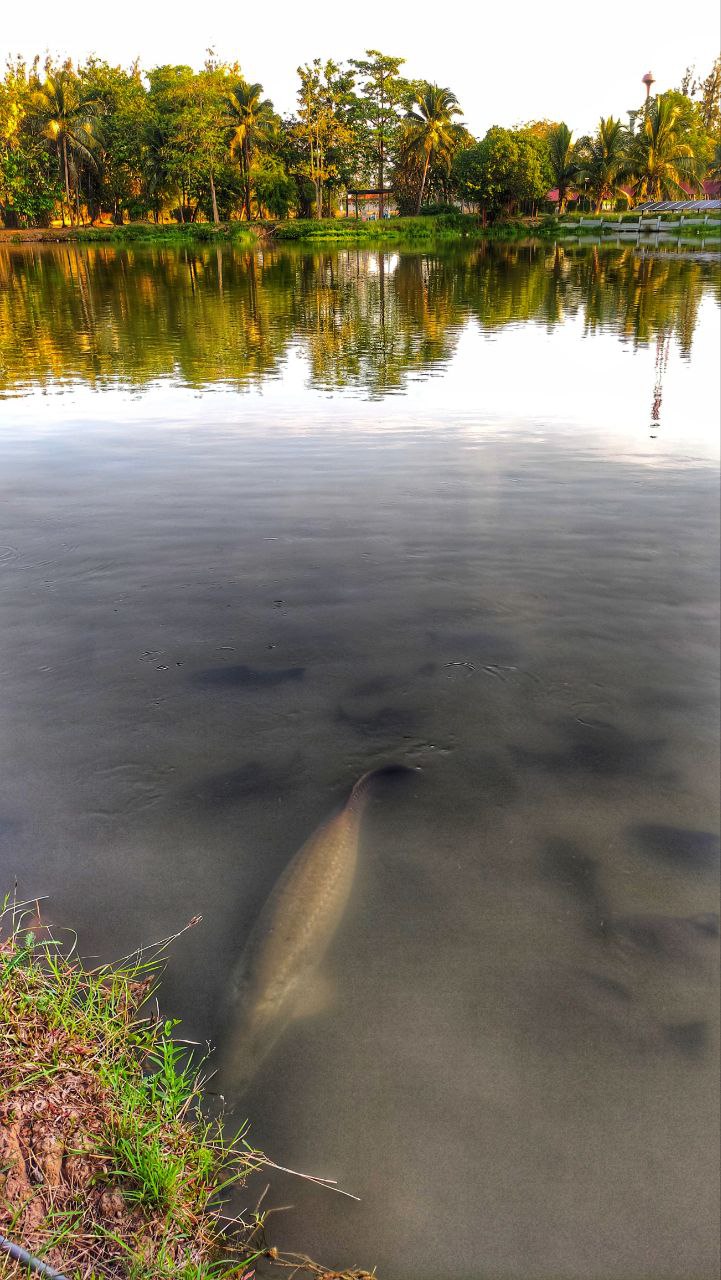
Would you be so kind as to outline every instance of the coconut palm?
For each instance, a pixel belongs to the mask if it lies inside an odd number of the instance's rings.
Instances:
[[[695,155],[692,147],[685,137],[680,107],[664,94],[650,101],[644,115],[643,124],[633,140],[630,156],[630,166],[636,179],[635,194],[642,200],[656,201],[685,195],[688,185],[699,187],[703,177],[703,159]]]
[[[595,136],[582,139],[578,145],[579,177],[588,183],[589,190],[595,201],[595,210],[598,214],[605,200],[624,199],[630,204],[630,197],[622,184],[630,176],[629,153],[630,135],[619,119],[601,117]]]
[[[426,83],[422,88],[415,105],[416,109],[408,112],[404,121],[401,145],[401,158],[406,166],[416,166],[420,176],[415,213],[420,211],[430,164],[448,166],[458,144],[458,127],[453,118],[462,114],[457,98],[449,89]]]
[[[554,183],[558,191],[558,210],[560,214],[565,212],[570,187],[576,181],[578,174],[578,164],[571,131],[565,123],[560,123],[548,135],[549,160]]]
[[[272,104],[268,99],[262,99],[263,86],[258,83],[251,84],[241,77],[225,97],[225,123],[231,131],[230,152],[238,156],[244,185],[244,205],[247,220],[251,219],[251,181],[250,177],[252,161],[259,144],[272,132],[275,117]]]
[[[94,167],[92,122],[96,107],[94,99],[86,95],[78,78],[69,65],[47,75],[44,84],[33,92],[33,104],[42,122],[44,134],[56,143],[61,161],[69,219],[72,224],[72,208],[70,190],[70,174],[72,170],[75,181],[75,197],[77,220],[80,222],[78,164],[80,160]],[[65,226],[65,212],[61,201],[62,222]]]

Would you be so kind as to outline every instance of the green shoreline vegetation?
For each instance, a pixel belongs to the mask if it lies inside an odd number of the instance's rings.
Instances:
[[[365,1272],[335,1273],[294,1254],[283,1257],[266,1244],[261,1212],[227,1222],[222,1213],[227,1191],[272,1163],[248,1144],[244,1127],[229,1139],[219,1119],[209,1120],[201,1109],[204,1064],[172,1036],[177,1024],[148,1011],[170,939],[113,964],[90,969],[77,960],[73,944],[57,942],[27,905],[6,901],[0,912],[0,1235],[73,1280],[171,1280],[251,1280],[257,1258],[275,1259],[300,1274],[363,1280]],[[34,1274],[0,1250],[0,1275],[9,1278]]]
[[[670,236],[687,241],[713,241],[721,238],[721,215],[715,210],[710,215],[670,213],[641,215],[637,212],[594,215],[573,214],[507,218],[483,225],[480,215],[456,213],[363,222],[352,219],[301,220],[179,224],[129,223],[119,226],[29,228],[0,232],[0,245],[64,242],[122,247],[131,245],[236,247],[248,250],[266,244],[334,247],[356,246],[412,249],[450,243],[489,241],[523,241],[576,238],[582,241],[601,232],[607,237],[634,231]]]
[[[721,57],[703,79],[689,67],[677,85],[628,110],[626,120],[601,116],[594,133],[575,138],[566,122],[540,119],[510,128],[495,125],[477,139],[463,121],[461,105],[452,89],[403,75],[403,58],[368,49],[363,58],[316,60],[298,68],[297,111],[283,118],[236,62],[220,62],[210,50],[201,70],[167,64],[144,71],[137,62],[126,69],[93,56],[76,68],[71,61],[10,59],[0,82],[0,222],[6,231],[60,228],[102,230],[152,222],[165,234],[174,227],[188,237],[241,236],[253,225],[277,224],[277,238],[374,240],[456,238],[499,224],[507,237],[518,220],[564,214],[570,206],[587,214],[631,208],[639,203],[714,194],[721,178]]]

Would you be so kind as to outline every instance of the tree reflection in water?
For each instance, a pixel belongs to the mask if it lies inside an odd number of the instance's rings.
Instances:
[[[289,349],[296,343],[308,358],[312,385],[323,388],[355,387],[371,398],[402,390],[410,373],[440,369],[451,356],[463,326],[473,317],[485,331],[529,321],[552,328],[569,317],[582,316],[586,332],[609,330],[638,345],[675,335],[683,355],[689,353],[703,291],[720,291],[713,263],[660,253],[641,255],[632,248],[529,245],[500,246],[484,243],[468,249],[390,254],[357,249],[307,252],[273,248],[254,251],[207,249],[17,246],[0,248],[0,390],[10,393],[23,387],[78,380],[95,387],[119,382],[139,389],[159,378],[171,378],[191,387],[257,385],[278,374]]]

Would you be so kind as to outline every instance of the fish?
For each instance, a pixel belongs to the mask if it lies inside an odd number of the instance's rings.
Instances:
[[[316,829],[292,858],[262,908],[231,977],[221,1016],[221,1026],[225,1027],[216,1088],[232,1106],[245,1091],[293,1018],[320,1012],[326,1000],[318,970],[345,913],[355,877],[362,817],[374,781],[384,776],[417,772],[413,767],[391,764],[369,771],[357,779],[342,809]]]

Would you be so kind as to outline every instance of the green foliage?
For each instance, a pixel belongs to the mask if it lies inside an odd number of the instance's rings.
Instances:
[[[462,114],[456,95],[449,89],[423,81],[417,89],[414,103],[407,113],[400,136],[397,163],[397,183],[403,195],[415,192],[415,213],[419,214],[427,187],[441,189],[444,195],[448,195],[453,158],[457,152],[469,139],[468,131],[454,119]]]
[[[358,97],[355,118],[359,125],[361,152],[374,176],[377,187],[384,192],[388,162],[396,147],[401,125],[400,110],[412,94],[410,83],[398,74],[405,59],[382,54],[379,50],[366,50],[366,59],[352,59],[350,64],[357,75],[364,78],[361,86],[362,96]],[[379,215],[383,216],[382,197]]]
[[[455,205],[449,203],[439,202],[425,204],[420,211],[420,216],[429,216],[436,217],[440,215],[454,215],[458,212]]]
[[[635,193],[639,200],[655,200],[684,198],[687,188],[698,190],[711,158],[711,146],[707,135],[703,132],[698,108],[682,94],[671,92],[651,99],[644,110],[640,127],[632,139],[629,148],[629,169],[635,180]]]
[[[547,193],[550,178],[547,147],[543,139],[523,130],[513,131],[493,126],[481,142],[460,151],[455,158],[453,166],[453,179],[460,194],[467,200],[478,205],[496,217],[503,213],[509,214],[523,201],[538,201]]]
[[[572,134],[566,123],[560,123],[550,131],[547,139],[549,168],[552,180],[558,191],[559,212],[563,213],[565,209],[570,187],[578,178],[578,162],[572,140]]]
[[[45,1257],[59,1249],[65,1274],[105,1274],[122,1256],[125,1274],[144,1280],[194,1275],[197,1280],[235,1276],[259,1255],[252,1242],[260,1221],[239,1222],[239,1232],[232,1239],[224,1233],[220,1217],[222,1194],[265,1162],[245,1141],[243,1131],[225,1140],[220,1121],[206,1121],[200,1110],[202,1064],[172,1038],[177,1021],[161,1022],[140,1012],[160,971],[164,942],[119,964],[90,969],[78,962],[72,948],[52,939],[41,940],[26,926],[24,909],[5,899],[0,913],[0,1123],[13,1125],[19,1150],[27,1153],[14,1169],[21,1186],[25,1167],[41,1170],[43,1146],[49,1141],[67,1157],[83,1156],[72,1176],[35,1177],[31,1219],[25,1217],[29,1199],[13,1189],[17,1202],[0,1201],[0,1229],[32,1238],[34,1250]],[[42,1130],[42,1117],[52,1116],[50,1133]],[[111,1195],[110,1213],[103,1209],[103,1196]]]
[[[296,184],[280,164],[267,157],[255,165],[250,172],[250,178],[258,209],[264,211],[273,218],[285,219],[296,200]]]
[[[600,211],[604,202],[617,201],[630,204],[630,198],[623,184],[628,182],[632,175],[630,155],[630,135],[619,119],[610,118],[600,120],[595,136],[581,139],[577,148],[578,170],[578,180],[583,182],[594,202],[596,212]]]
[[[419,240],[448,239],[456,240],[481,234],[478,218],[450,207],[448,211],[430,216],[424,207],[420,215],[363,221],[353,219],[297,220],[281,224],[274,229],[274,239],[285,242],[294,241],[400,242]]]
[[[237,63],[220,63],[211,50],[201,70],[167,64],[144,72],[136,62],[127,69],[93,56],[76,68],[71,62],[11,60],[0,82],[0,219],[9,229],[60,221],[71,226],[145,219],[189,225],[294,214],[323,220],[341,207],[348,187],[391,188],[400,214],[417,215],[426,203],[438,210],[460,197],[498,217],[536,204],[555,184],[561,210],[582,179],[596,203],[625,199],[622,188],[632,183],[635,195],[696,189],[706,175],[717,172],[716,149],[721,143],[721,58],[702,81],[688,71],[681,90],[668,91],[630,114],[632,128],[623,131],[618,121],[604,120],[594,136],[575,145],[568,125],[539,119],[519,129],[492,128],[481,142],[473,139],[460,121],[460,108],[452,90],[401,75],[403,59],[372,49],[346,63],[315,59],[300,68],[297,113],[281,121],[259,84],[245,77]]]

